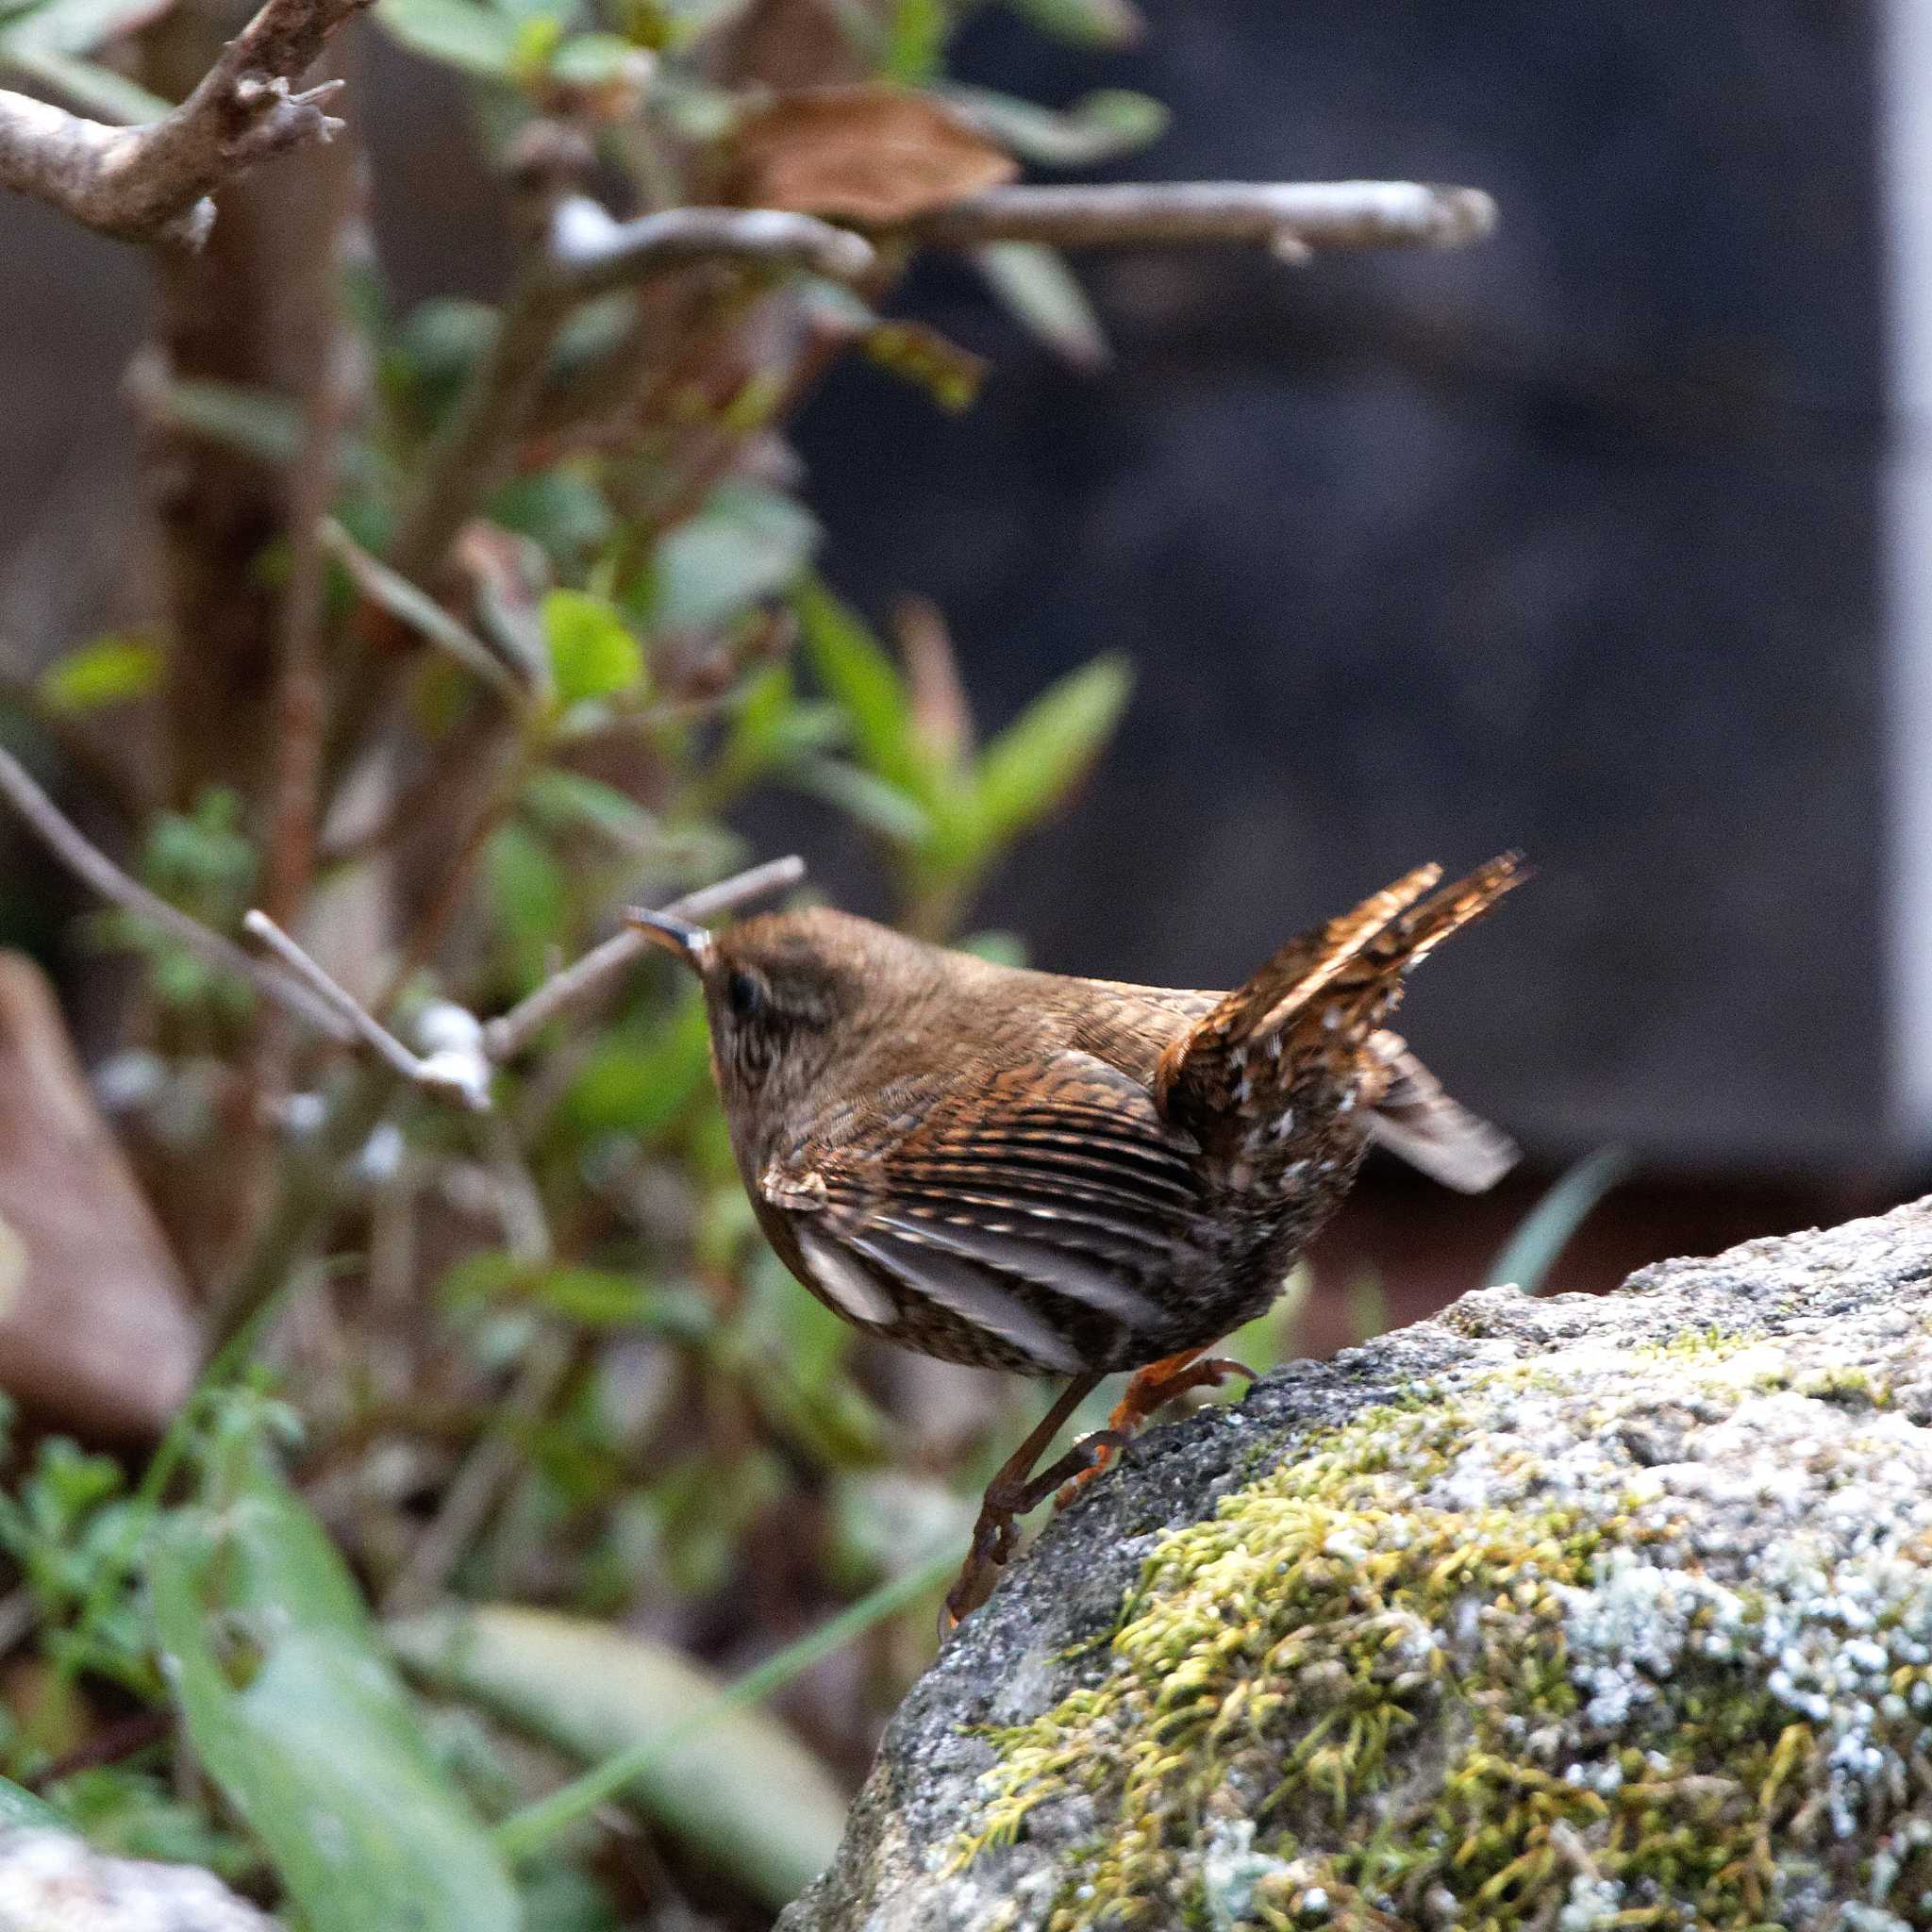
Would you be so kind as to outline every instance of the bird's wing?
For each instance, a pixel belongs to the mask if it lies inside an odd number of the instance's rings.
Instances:
[[[1161,1121],[1143,1086],[1089,1054],[1068,1049],[1048,1059],[969,1082],[935,1075],[880,1096],[880,1105],[847,1124],[836,1143],[807,1142],[759,1176],[760,1192],[791,1214],[802,1248],[826,1290],[846,1307],[924,1300],[1005,1340],[1054,1372],[1075,1373],[1085,1354],[1079,1339],[1122,1326],[1138,1333],[1160,1328],[1158,1286],[1179,1258],[1198,1199],[1190,1139]]]

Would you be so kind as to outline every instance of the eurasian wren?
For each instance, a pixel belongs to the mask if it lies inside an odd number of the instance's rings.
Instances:
[[[635,912],[632,922],[697,972],[708,1005],[716,1074],[738,1164],[763,1231],[792,1272],[821,1301],[867,1332],[945,1359],[1072,1380],[1062,1398],[989,1488],[972,1557],[947,1605],[956,1617],[983,1598],[1013,1541],[1013,1517],[1101,1464],[1132,1426],[1184,1389],[1218,1380],[1239,1365],[1202,1358],[1212,1342],[1268,1307],[1298,1255],[1341,1202],[1370,1143],[1380,1143],[1451,1188],[1486,1190],[1516,1158],[1507,1138],[1457,1106],[1384,1023],[1410,968],[1526,875],[1511,854],[1439,891],[1440,867],[1424,866],[1284,948],[1232,993],[1166,990],[1015,969],[915,941],[868,921],[822,908],[761,916],[717,935],[667,916]],[[1137,1370],[1110,1425],[1038,1475],[1032,1468],[1060,1424],[1104,1374]]]

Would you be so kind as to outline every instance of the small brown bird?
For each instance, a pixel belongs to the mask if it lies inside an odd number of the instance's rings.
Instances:
[[[1205,1356],[1212,1343],[1271,1305],[1295,1258],[1339,1204],[1373,1141],[1457,1190],[1486,1190],[1517,1158],[1506,1136],[1459,1107],[1384,1024],[1407,971],[1527,874],[1508,854],[1439,891],[1440,867],[1422,866],[1342,917],[1291,941],[1229,994],[1151,988],[1003,967],[824,908],[761,916],[717,935],[671,916],[636,911],[630,921],[697,972],[708,1008],[713,1061],[738,1164],[763,1230],[793,1274],[830,1308],[868,1332],[944,1359],[1071,1380],[1060,1399],[988,1489],[970,1558],[946,1605],[955,1619],[983,1600],[1015,1540],[1014,1517],[1103,1465],[1134,1426],[1181,1392],[1246,1370]],[[1109,1424],[1043,1472],[1033,1468],[1065,1419],[1107,1374],[1137,1370]]]

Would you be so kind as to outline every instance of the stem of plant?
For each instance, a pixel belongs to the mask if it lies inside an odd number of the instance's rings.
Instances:
[[[958,1566],[959,1551],[948,1548],[874,1590],[815,1630],[790,1644],[728,1686],[717,1698],[657,1736],[612,1757],[507,1818],[496,1828],[496,1841],[512,1861],[526,1858],[618,1795],[635,1780],[727,1713],[757,1704],[869,1629],[940,1588]]]

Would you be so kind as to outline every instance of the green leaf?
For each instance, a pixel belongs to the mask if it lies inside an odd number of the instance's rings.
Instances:
[[[168,382],[159,398],[161,410],[174,425],[273,465],[288,466],[299,459],[307,437],[300,408],[289,399],[252,387],[202,378],[185,378]],[[341,461],[345,475],[359,486],[374,487],[385,480],[382,465],[368,444],[351,437],[341,443]]]
[[[938,72],[952,22],[946,0],[894,0],[880,62],[881,76],[915,88],[931,80]]]
[[[9,16],[0,30],[0,49],[10,59],[23,49],[79,57],[150,22],[166,8],[151,0],[44,0]]]
[[[82,712],[147,696],[158,686],[165,665],[165,655],[153,640],[133,636],[108,634],[66,654],[46,668],[37,683],[41,697],[51,708],[63,713]]]
[[[687,1341],[702,1339],[714,1325],[712,1310],[702,1295],[692,1291],[664,1288],[628,1274],[588,1266],[532,1266],[498,1250],[465,1257],[446,1273],[437,1290],[439,1300],[456,1311],[469,1305],[517,1300],[578,1325],[623,1328],[665,1335]]]
[[[1006,0],[1009,8],[1041,32],[1076,44],[1096,47],[1120,47],[1138,40],[1143,29],[1142,17],[1129,0]]]
[[[1116,725],[1131,691],[1132,676],[1127,660],[1117,655],[1105,655],[1053,685],[985,749],[978,762],[976,794],[982,834],[993,850],[1038,823],[1062,802],[1091,767]]]
[[[735,619],[762,599],[784,591],[796,581],[819,541],[820,528],[812,516],[789,496],[750,484],[731,483],[715,490],[703,511],[668,533],[656,548],[649,611],[654,625],[671,630],[705,629]]]
[[[172,104],[108,67],[52,47],[34,44],[30,37],[17,43],[6,34],[0,34],[0,69],[11,68],[50,89],[82,111],[112,124],[137,125],[160,118],[170,112]]]
[[[25,1829],[55,1831],[74,1835],[75,1828],[61,1813],[28,1790],[8,1779],[0,1776],[0,1829]]]
[[[644,661],[641,643],[608,600],[572,590],[558,589],[546,592],[541,607],[541,619],[550,656],[555,693],[559,706],[610,697],[637,686],[643,676]]]
[[[490,506],[491,520],[535,541],[553,560],[567,568],[587,557],[606,541],[616,526],[616,518],[599,488],[588,477],[572,468],[560,467],[515,477],[494,493]]]
[[[535,774],[525,787],[524,805],[536,823],[556,833],[590,828],[629,853],[656,850],[660,833],[657,817],[615,787],[578,772],[553,767]]]
[[[514,72],[521,30],[517,19],[500,8],[472,0],[379,0],[374,16],[390,35],[415,53],[484,78],[507,78]]]
[[[919,848],[933,836],[935,814],[892,783],[865,769],[831,759],[814,759],[793,774],[794,784],[838,808],[857,823],[891,843]]]
[[[1085,94],[1065,109],[1054,110],[1028,100],[975,86],[950,84],[940,90],[941,95],[959,108],[1003,145],[1024,159],[1048,167],[1091,167],[1136,151],[1159,139],[1172,119],[1163,104],[1145,94],[1126,90],[1100,90]]]
[[[552,953],[567,933],[570,900],[562,869],[543,841],[524,824],[512,823],[500,828],[491,838],[485,853],[484,874],[500,941],[506,975],[520,991],[538,985],[553,968]]]
[[[758,1712],[722,1707],[725,1686],[670,1646],[549,1611],[494,1605],[405,1622],[389,1630],[391,1645],[409,1668],[581,1757],[601,1758],[661,1738],[665,1751],[616,1791],[771,1909],[786,1905],[828,1864],[842,1828],[845,1804],[830,1774],[779,1722]]]
[[[792,597],[806,648],[819,679],[845,714],[858,757],[868,770],[922,804],[933,794],[933,776],[914,740],[910,693],[906,679],[868,625],[813,576],[800,582]]]
[[[640,71],[640,50],[617,33],[591,32],[569,37],[555,51],[550,61],[550,73],[556,79],[572,86],[587,88],[603,87]]]
[[[1040,244],[1024,242],[992,243],[974,251],[974,260],[1008,310],[1030,331],[1073,367],[1090,371],[1106,367],[1111,357],[1104,330],[1084,289],[1058,251]]]
[[[415,1710],[375,1644],[359,1595],[324,1530],[275,1473],[258,1439],[229,1442],[205,1507],[174,1512],[156,1543],[150,1573],[151,1604],[160,1647],[197,1759],[260,1840],[311,1932],[367,1932],[377,1925],[410,1932],[516,1932],[516,1891],[488,1833],[428,1757]]]

